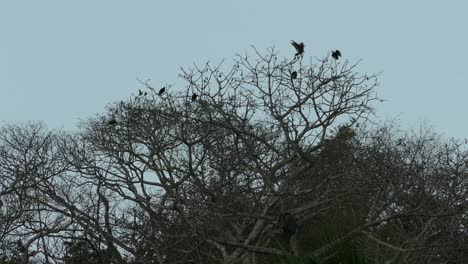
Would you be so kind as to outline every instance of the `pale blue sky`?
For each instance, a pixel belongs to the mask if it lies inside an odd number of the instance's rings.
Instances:
[[[424,120],[446,136],[468,137],[468,86],[465,80],[468,76],[468,1],[370,1],[246,1],[135,1],[71,0],[13,1],[1,0],[0,8],[0,121],[11,122],[33,120],[42,120],[52,128],[73,129],[79,120],[104,111],[105,104],[123,99],[141,87],[134,77],[150,78],[156,87],[160,83],[176,83],[180,66],[188,67],[194,62],[218,61],[225,58],[229,61],[237,53],[251,52],[250,44],[261,50],[274,46],[286,57],[295,52],[288,42],[292,39],[306,43],[306,56],[324,56],[332,49],[341,49],[344,58],[354,61],[364,59],[358,69],[363,72],[376,73],[382,71],[378,96],[389,101],[375,105],[380,120],[399,116],[404,126],[420,123]]]

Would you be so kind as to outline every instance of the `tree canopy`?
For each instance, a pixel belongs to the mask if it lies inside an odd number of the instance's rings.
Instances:
[[[6,263],[179,263],[337,263],[460,263],[468,260],[467,207],[468,154],[465,141],[443,139],[427,129],[413,134],[398,131],[393,124],[375,126],[369,121],[376,98],[377,74],[359,74],[358,64],[329,54],[322,59],[304,59],[302,45],[301,56],[281,59],[273,48],[263,53],[254,49],[253,57],[237,55],[230,66],[226,63],[197,65],[190,69],[182,69],[180,76],[184,84],[177,87],[169,85],[154,86],[146,80],[138,95],[110,104],[106,112],[82,122],[77,132],[53,131],[38,123],[4,125],[0,131],[0,197],[2,204],[0,218],[0,246]]]

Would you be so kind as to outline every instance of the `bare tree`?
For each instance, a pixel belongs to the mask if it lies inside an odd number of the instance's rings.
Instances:
[[[59,189],[61,184],[55,178],[66,170],[52,132],[48,132],[42,124],[29,124],[22,126],[6,125],[0,132],[0,140],[1,144],[0,151],[0,173],[1,183],[0,198],[3,202],[0,227],[1,233],[1,248],[5,250],[20,249],[15,251],[20,253],[24,263],[32,256],[39,254],[47,261],[51,253],[50,240],[45,237],[52,237],[62,230],[67,228],[67,221],[61,217],[60,213],[47,206],[51,203],[49,196],[44,194],[44,190]]]
[[[354,70],[356,66],[346,61],[338,63],[326,58],[306,67],[301,59],[279,61],[275,51],[271,50],[266,54],[256,53],[255,59],[239,56],[232,67],[222,71],[224,64],[183,70],[181,76],[186,83],[186,92],[177,93],[168,88],[168,95],[162,98],[148,82],[147,87],[152,93],[147,97],[139,97],[114,106],[109,111],[112,116],[99,118],[84,125],[82,135],[70,141],[69,161],[75,172],[97,189],[98,201],[102,202],[101,224],[91,227],[102,236],[108,247],[119,247],[138,258],[137,241],[125,242],[133,231],[129,219],[119,218],[111,210],[139,210],[145,213],[161,261],[224,262],[252,262],[257,254],[285,254],[270,245],[283,230],[278,222],[279,215],[286,212],[297,218],[299,223],[315,215],[317,208],[333,202],[350,192],[355,186],[348,186],[337,192],[311,195],[318,192],[313,188],[301,189],[295,180],[308,171],[313,161],[313,154],[323,147],[330,129],[338,126],[340,120],[366,118],[371,112],[370,102],[374,100],[373,87],[377,84],[375,76],[358,75]],[[302,195],[314,198],[300,203],[289,202]],[[128,227],[119,226],[121,238],[115,230],[118,221],[126,222]],[[291,68],[297,72],[297,79],[290,79]],[[117,126],[106,125],[108,119],[116,120]],[[198,96],[196,102],[190,99],[195,92]]]
[[[398,263],[462,263],[467,260],[466,249],[468,249],[466,227],[467,197],[468,155],[465,141],[449,140],[447,142],[426,128],[413,135],[400,133],[389,126],[385,126],[363,136],[360,141],[367,146],[356,153],[359,159],[363,160],[361,170],[366,181],[363,185],[367,194],[361,195],[359,203],[366,207],[367,221],[376,222],[383,218],[388,218],[388,221],[382,222],[366,231],[361,231],[376,244],[368,250],[384,257],[379,260],[391,257]]]
[[[377,99],[373,90],[377,84],[376,75],[361,75],[356,70],[357,64],[326,57],[306,64],[302,56],[280,60],[273,49],[263,54],[254,49],[255,57],[237,56],[232,66],[223,63],[181,70],[182,85],[177,88],[167,85],[155,87],[148,81],[137,96],[110,106],[107,113],[82,123],[77,133],[47,132],[42,125],[8,126],[0,132],[0,157],[1,197],[6,211],[1,216],[2,246],[13,248],[18,238],[24,248],[24,260],[34,256],[48,263],[75,263],[90,253],[99,263],[271,263],[273,256],[308,256],[334,263],[341,245],[357,240],[374,263],[393,259],[399,263],[439,263],[450,258],[453,263],[463,260],[467,237],[466,198],[467,155],[459,142],[442,143],[430,135],[397,137],[389,128],[372,129],[358,128],[373,113],[372,102]],[[345,227],[331,239],[309,246],[320,239],[320,225],[329,222],[342,223]]]

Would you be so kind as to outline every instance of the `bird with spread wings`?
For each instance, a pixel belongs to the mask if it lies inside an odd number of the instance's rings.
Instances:
[[[303,42],[298,43],[292,40],[291,43],[296,50],[296,54],[295,55],[296,57],[302,55],[304,52],[304,46],[305,46]]]

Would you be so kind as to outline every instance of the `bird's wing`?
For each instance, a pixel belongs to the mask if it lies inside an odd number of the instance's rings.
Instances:
[[[296,42],[292,40],[291,43],[298,52],[301,48],[300,45]]]

